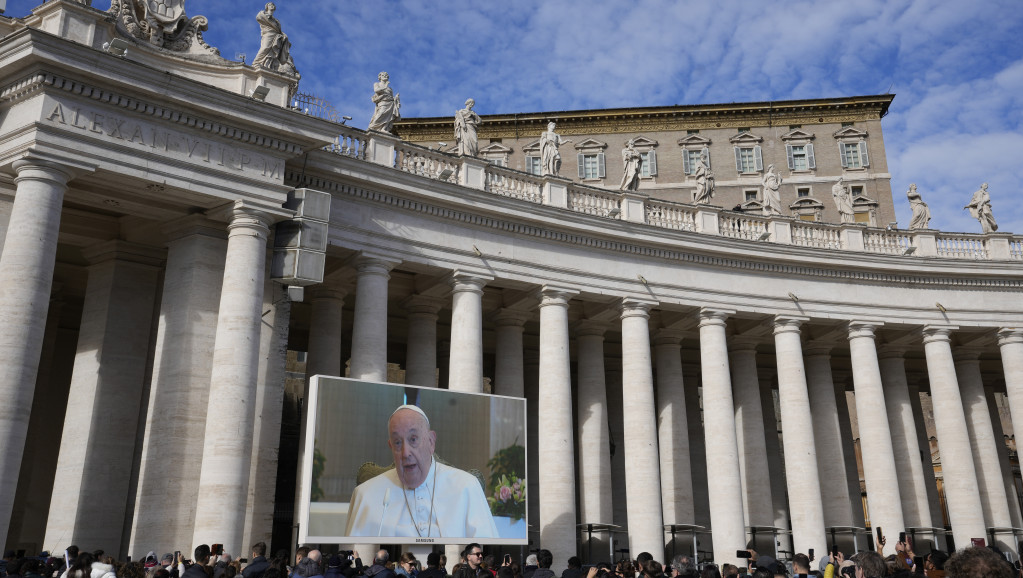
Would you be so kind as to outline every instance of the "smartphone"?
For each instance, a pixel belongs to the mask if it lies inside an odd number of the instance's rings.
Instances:
[[[883,536],[882,528],[879,526],[875,528],[876,532],[877,540],[879,542],[882,540]]]
[[[505,564],[511,564],[511,555],[509,554],[505,554],[503,559]]]
[[[902,543],[906,543],[906,532],[903,531],[899,533],[899,542]]]
[[[218,556],[222,555],[223,553],[223,545],[221,544],[213,544],[212,548],[211,548],[213,555]]]
[[[175,565],[179,563],[180,553],[180,551],[175,551],[174,554],[174,559],[171,565]]]
[[[831,555],[832,559],[837,558],[838,552],[837,544],[832,544],[831,551]],[[834,562],[834,560],[831,561]]]
[[[808,557],[809,561],[813,562],[815,558],[814,554],[814,550],[815,549],[812,548],[808,549]]]
[[[752,553],[747,550],[737,550],[736,555],[739,558],[749,559],[752,557]]]
[[[917,572],[922,572],[923,570],[923,557],[921,556],[915,556],[913,560]]]
[[[248,559],[246,558],[240,558],[239,561],[240,564],[244,564],[248,563]]]

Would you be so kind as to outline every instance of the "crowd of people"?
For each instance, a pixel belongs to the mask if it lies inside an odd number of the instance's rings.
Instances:
[[[469,544],[450,568],[444,554],[436,552],[428,554],[425,567],[411,552],[404,552],[392,560],[388,550],[379,550],[367,566],[356,551],[340,551],[327,556],[317,549],[299,548],[293,559],[285,549],[268,558],[266,544],[261,542],[253,545],[250,559],[232,557],[217,546],[199,545],[190,560],[182,552],[168,553],[159,558],[152,551],[142,560],[119,561],[101,551],[88,552],[71,545],[62,557],[43,552],[39,556],[16,558],[13,552],[6,552],[0,567],[0,578],[237,578],[338,578],[557,578],[553,556],[549,550],[542,549],[520,561],[507,553],[500,559],[486,553],[480,543]],[[995,547],[967,547],[951,554],[935,549],[924,556],[917,556],[908,540],[897,543],[892,554],[884,556],[885,540],[882,536],[874,551],[864,551],[848,557],[836,550],[817,560],[803,553],[795,554],[790,561],[783,562],[751,550],[739,551],[749,561],[744,567],[731,564],[697,564],[687,555],[676,556],[669,564],[663,564],[645,552],[633,559],[584,565],[577,556],[565,560],[561,578],[726,578],[747,576],[753,578],[911,578],[917,576],[932,578],[1023,578],[1019,565],[1010,563]]]

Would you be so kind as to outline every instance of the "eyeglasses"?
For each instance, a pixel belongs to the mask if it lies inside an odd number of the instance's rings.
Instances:
[[[468,555],[473,556],[481,556],[482,554],[481,550],[480,552],[472,552]]]

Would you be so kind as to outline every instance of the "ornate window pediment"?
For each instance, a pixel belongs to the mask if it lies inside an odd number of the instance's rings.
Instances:
[[[854,207],[863,207],[878,208],[881,204],[879,202],[863,195],[859,195],[861,196],[856,196],[853,200]]]
[[[865,131],[860,130],[854,127],[845,127],[833,133],[834,138],[840,140],[857,141],[866,139],[869,134]]]
[[[653,140],[644,136],[638,136],[633,139],[634,145],[637,150],[648,150],[657,147],[659,143],[655,140]]]
[[[506,155],[511,153],[514,150],[500,143],[493,143],[479,150],[480,155]]]
[[[691,134],[678,140],[678,144],[683,147],[688,149],[691,148],[701,148],[709,147],[711,143],[711,140],[699,134]]]
[[[581,151],[586,150],[602,150],[608,147],[607,143],[596,140],[591,138],[588,138],[574,145],[574,148]]]
[[[752,146],[758,144],[763,141],[763,138],[748,132],[744,132],[734,136],[729,139],[731,143],[737,146]]]
[[[528,155],[533,154],[539,154],[540,150],[540,144],[539,140],[536,140],[527,144],[522,147],[523,152]]]
[[[780,137],[782,141],[791,142],[806,142],[811,141],[815,138],[814,134],[805,131],[801,129],[794,129]]]
[[[753,199],[743,202],[740,206],[740,210],[743,212],[748,212],[759,213],[763,211],[763,203],[759,200]]]
[[[809,197],[802,197],[789,205],[789,207],[792,211],[796,211],[800,209],[824,209],[824,204],[816,199]]]

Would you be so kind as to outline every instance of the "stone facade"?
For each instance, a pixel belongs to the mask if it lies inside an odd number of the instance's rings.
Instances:
[[[893,536],[904,527],[940,547],[988,536],[1015,553],[1020,503],[1002,434],[1023,420],[1023,286],[1019,276],[1023,238],[1007,233],[975,235],[816,222],[687,204],[676,141],[695,135],[709,140],[723,207],[735,202],[730,148],[760,137],[762,161],[785,167],[783,135],[812,130],[823,189],[840,173],[829,150],[850,130],[868,133],[872,193],[882,226],[891,207],[879,121],[891,97],[852,97],[846,113],[838,101],[793,103],[820,120],[723,126],[680,137],[686,125],[582,131],[563,114],[559,128],[579,146],[613,151],[629,138],[663,147],[657,175],[634,191],[617,191],[613,162],[605,167],[606,188],[513,170],[529,138],[480,133],[508,150],[511,168],[440,152],[386,134],[369,133],[285,108],[290,79],[239,64],[209,64],[136,42],[120,57],[101,48],[118,34],[104,13],[77,2],[50,0],[20,24],[5,19],[0,51],[0,321],[0,540],[10,548],[59,550],[69,544],[135,557],[219,542],[237,556],[259,540],[290,547],[303,371],[527,397],[531,546],[553,549],[557,566],[576,553],[601,561],[620,547],[664,557],[696,547],[699,557],[727,563],[752,538],[762,551],[826,551],[834,538],[847,551],[868,541],[867,520]],[[329,221],[319,223],[308,205],[320,193],[330,198]],[[285,279],[275,249],[306,275]],[[253,82],[270,87],[265,103],[251,99]],[[992,416],[996,400],[1010,415],[1007,425]],[[932,439],[941,460],[938,480],[928,448]],[[795,176],[783,170],[782,203]],[[746,120],[729,104],[719,114]],[[576,158],[563,152],[570,175]]]

